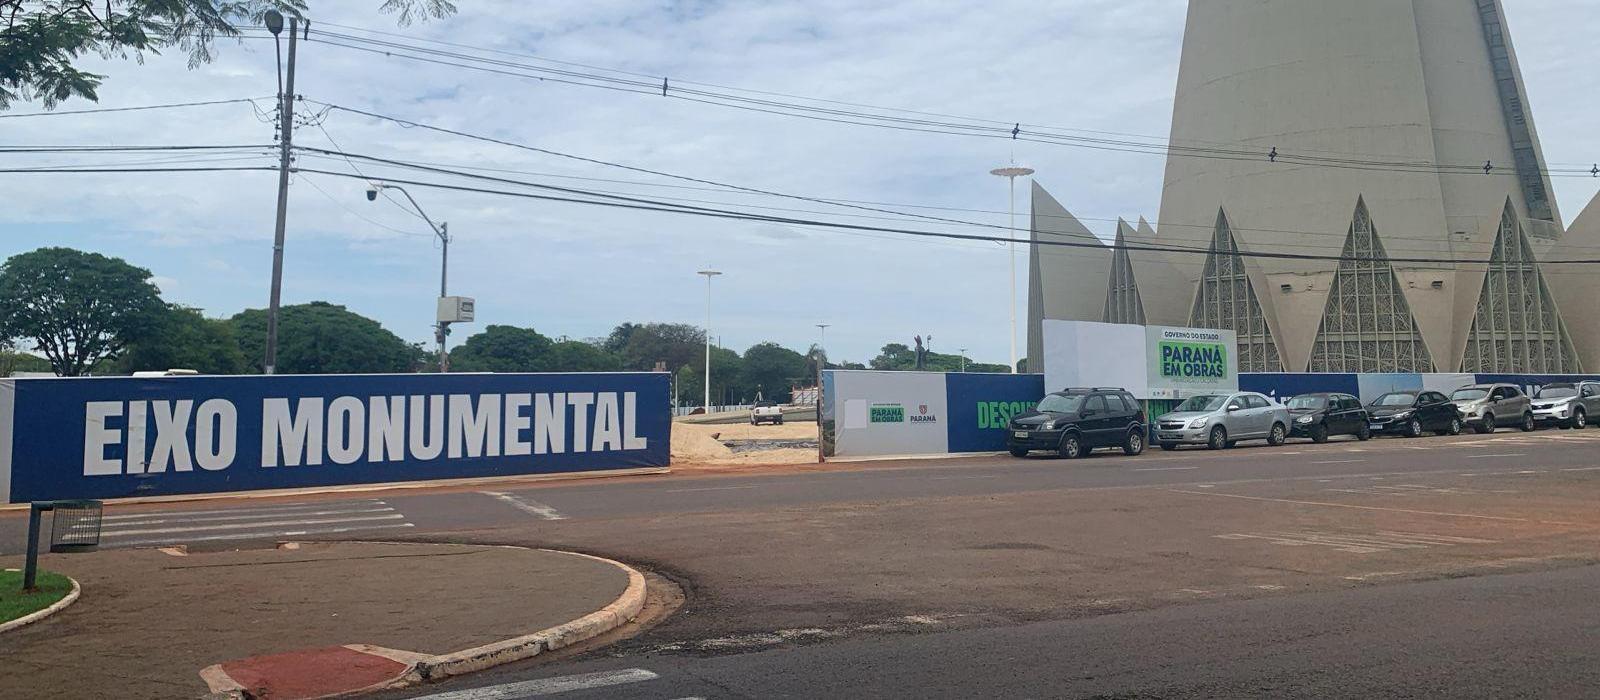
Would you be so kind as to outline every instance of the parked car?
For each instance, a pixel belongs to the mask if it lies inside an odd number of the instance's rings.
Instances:
[[[1600,410],[1600,383],[1586,381],[1574,383],[1551,383],[1540,388],[1532,401],[1532,408],[1536,422],[1542,425],[1552,424],[1564,428],[1582,429],[1588,426],[1587,414]]]
[[[1356,396],[1340,393],[1311,393],[1292,397],[1285,405],[1291,418],[1290,436],[1307,437],[1317,443],[1326,443],[1331,435],[1353,435],[1362,441],[1370,439],[1371,431],[1368,413]]]
[[[1172,450],[1183,444],[1205,445],[1211,449],[1231,448],[1240,440],[1265,439],[1269,445],[1282,445],[1288,434],[1290,418],[1287,408],[1256,392],[1237,392],[1229,394],[1204,394],[1188,398],[1173,410],[1157,419],[1157,440],[1163,449]]]
[[[1400,391],[1382,394],[1367,407],[1370,418],[1370,428],[1375,433],[1390,433],[1404,435],[1408,437],[1419,437],[1426,431],[1431,431],[1439,435],[1459,435],[1464,423],[1458,406],[1442,393],[1435,391]]]
[[[752,408],[750,416],[751,425],[759,425],[764,422],[769,422],[778,425],[782,425],[784,421],[781,408],[773,402],[767,401],[756,402]]]
[[[1126,455],[1141,454],[1146,444],[1146,421],[1143,409],[1131,393],[1119,388],[1074,388],[1049,394],[1032,410],[1012,418],[1007,435],[1008,450],[1013,457],[1024,457],[1032,450],[1048,450],[1068,458],[1086,457],[1093,449],[1105,447],[1120,447]]]
[[[1450,397],[1451,402],[1461,411],[1463,422],[1479,433],[1488,433],[1500,427],[1519,427],[1524,431],[1533,431],[1536,425],[1530,399],[1517,387],[1509,383],[1471,385],[1455,390]]]

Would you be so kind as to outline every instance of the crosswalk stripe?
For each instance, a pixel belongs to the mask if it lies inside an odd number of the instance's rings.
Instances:
[[[158,515],[163,516],[171,514],[188,516],[237,514],[243,512],[278,512],[288,515],[291,511],[323,509],[339,507],[362,507],[376,505],[387,505],[383,500],[365,499],[353,502],[303,503],[270,505],[257,507],[205,510],[172,510],[137,513],[106,514],[101,518],[106,521],[119,520],[142,519]]]
[[[300,526],[388,520],[401,520],[405,517],[400,513],[385,514],[385,515],[313,520],[286,520],[262,522],[253,522],[166,528],[121,530],[109,529],[102,531],[102,537],[121,537],[135,535],[162,534],[250,528],[292,526]]]
[[[613,686],[648,681],[660,677],[655,672],[639,668],[573,675],[518,682],[421,696],[414,700],[514,700],[518,698],[536,697],[581,690]]]
[[[130,547],[211,541],[251,539],[265,539],[346,533],[350,532],[414,527],[413,523],[401,522],[376,525],[319,529],[260,531],[189,537],[169,537],[115,542],[118,547]]]
[[[279,512],[246,514],[223,516],[204,516],[197,518],[186,518],[186,513],[175,511],[149,514],[152,519],[142,520],[121,520],[106,524],[118,527],[138,526],[174,523],[192,523],[199,524],[241,520],[257,520],[290,517],[321,517],[333,515],[353,515],[390,512],[395,512],[393,508],[385,507],[337,510],[308,511],[301,513],[283,513]],[[74,527],[92,527],[85,525],[80,525]]]

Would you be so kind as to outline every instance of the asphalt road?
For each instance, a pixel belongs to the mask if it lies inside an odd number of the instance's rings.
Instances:
[[[687,601],[677,613],[632,639],[584,656],[520,663],[394,697],[523,682],[507,691],[458,697],[538,697],[558,690],[573,697],[944,696],[1136,697],[1394,695],[1573,697],[1594,681],[1594,613],[1584,608],[1600,561],[1600,430],[1308,444],[1124,456],[1106,452],[1084,460],[982,458],[859,464],[530,484],[505,484],[107,508],[107,546],[169,542],[221,547],[273,538],[466,541],[563,548],[616,558],[666,575],[683,586]],[[19,517],[0,517],[0,543],[20,543]]]
[[[633,655],[481,675],[448,691],[428,688],[426,697],[444,700],[482,699],[504,689],[510,697],[653,699],[692,697],[1054,697],[1099,698],[1334,697],[1569,698],[1594,697],[1600,685],[1600,615],[1592,594],[1600,584],[1600,568],[1592,566],[1558,571],[1437,581],[1294,596],[1170,607],[1146,612],[948,632],[870,635],[764,651],[715,656]]]

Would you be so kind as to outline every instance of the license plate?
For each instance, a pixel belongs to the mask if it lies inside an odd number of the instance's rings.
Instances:
[[[1014,435],[1018,438],[1025,439],[1029,438],[1029,433],[1025,431],[1015,431]]]
[[[1377,430],[1382,428],[1384,426],[1379,423],[1369,423],[1369,429]]]

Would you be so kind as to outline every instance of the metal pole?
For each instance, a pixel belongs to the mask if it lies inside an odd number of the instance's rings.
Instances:
[[[23,581],[22,587],[25,592],[35,590],[36,582],[38,551],[38,542],[42,513],[46,509],[39,503],[33,503],[30,508]]]
[[[1016,290],[1016,283],[1015,214],[1015,176],[1009,176],[1008,180],[1009,184],[1009,217],[1008,236],[1010,284],[1010,373],[1015,374],[1017,370],[1017,330],[1016,309],[1017,305]]]
[[[283,256],[288,198],[288,190],[292,143],[294,88],[298,26],[298,18],[289,17],[289,43],[287,65],[287,76],[280,97],[280,159],[271,281],[264,363],[264,374],[275,374],[278,339],[278,320],[281,295]]]
[[[447,222],[442,222],[438,234],[442,243],[440,294],[441,299],[447,296],[447,273],[449,236]],[[450,370],[446,346],[448,322],[439,321],[436,328],[439,368],[441,373],[446,373]]]
[[[710,390],[711,372],[710,368],[711,354],[711,337],[710,333],[711,323],[711,282],[713,275],[707,275],[707,286],[706,347],[704,382],[705,397],[704,404],[706,413],[710,414]]]

